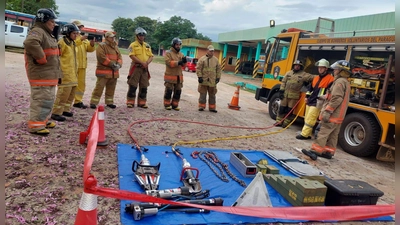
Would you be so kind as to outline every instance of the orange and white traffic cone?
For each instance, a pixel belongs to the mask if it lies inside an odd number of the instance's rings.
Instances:
[[[97,225],[97,195],[86,193],[85,194],[85,190],[82,195],[78,210],[78,211],[74,225]],[[96,180],[93,176],[90,176],[87,180],[88,184],[96,185],[97,181]]]
[[[230,109],[239,110],[240,108],[239,104],[238,106],[239,98],[239,94],[240,86],[237,86],[237,89],[234,94],[232,98],[231,103],[228,103],[228,108]]]
[[[104,146],[108,145],[108,140],[106,139],[105,130],[105,122],[104,107],[105,106],[101,105],[99,106],[98,107],[98,116],[99,132],[98,141],[97,145],[100,146]]]

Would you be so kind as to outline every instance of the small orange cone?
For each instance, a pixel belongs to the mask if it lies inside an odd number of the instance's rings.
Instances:
[[[108,140],[106,139],[105,130],[105,122],[104,107],[105,106],[101,105],[99,106],[98,107],[98,114],[99,132],[98,141],[97,145],[100,146],[104,146],[108,145]]]
[[[237,89],[234,94],[232,98],[231,103],[228,103],[228,108],[230,109],[239,110],[240,108],[239,104],[238,106],[239,98],[239,94],[240,86],[237,86]]]

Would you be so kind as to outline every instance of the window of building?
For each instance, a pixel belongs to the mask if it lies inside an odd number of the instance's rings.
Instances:
[[[228,65],[235,65],[236,63],[236,57],[232,57],[232,56],[228,58]]]

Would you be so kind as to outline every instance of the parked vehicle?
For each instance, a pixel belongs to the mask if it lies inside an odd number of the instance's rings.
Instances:
[[[347,59],[353,66],[353,74],[349,79],[351,87],[350,102],[346,116],[341,126],[338,142],[344,151],[356,156],[362,157],[373,155],[379,160],[386,161],[394,161],[395,151],[395,80],[394,69],[395,47],[395,35],[374,35],[375,30],[370,31],[369,36],[354,36],[358,31],[348,32],[346,37],[342,31],[336,38],[334,31],[328,36],[294,28],[289,28],[276,36],[274,42],[267,41],[266,60],[263,74],[262,87],[257,89],[255,98],[268,104],[270,117],[275,119],[280,103],[279,92],[281,81],[287,71],[291,70],[292,65],[295,60],[300,60],[304,62],[306,72],[317,74],[317,70],[314,65],[315,61],[324,58],[332,63],[338,60]],[[304,118],[304,108],[297,106],[293,113]],[[301,93],[300,106],[304,104],[305,93]]]
[[[6,21],[5,22],[5,46],[9,46],[13,47],[24,48],[23,42],[24,42],[28,33],[29,28],[28,27],[16,25],[14,22]]]
[[[182,69],[188,72],[190,71],[192,72],[196,72],[196,67],[198,60],[197,58],[187,57],[187,61],[186,66],[182,66]]]

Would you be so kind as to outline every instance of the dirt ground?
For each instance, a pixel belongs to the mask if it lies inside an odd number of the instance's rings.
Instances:
[[[6,101],[5,110],[6,114],[5,123],[5,168],[6,182],[5,187],[6,219],[5,224],[73,224],[83,189],[82,173],[85,154],[85,146],[79,144],[79,133],[87,129],[94,110],[73,108],[74,116],[63,122],[57,122],[58,126],[51,130],[51,134],[45,137],[33,135],[27,132],[27,125],[30,93],[22,54],[5,52],[6,75],[5,92]],[[123,55],[124,64],[121,70],[122,75],[118,81],[115,96],[116,109],[105,108],[106,119],[105,126],[109,144],[106,148],[97,150],[91,172],[96,176],[100,186],[105,187],[118,188],[118,177],[116,147],[118,143],[134,143],[126,131],[128,126],[132,121],[166,118],[213,123],[222,125],[254,127],[267,127],[275,123],[268,115],[267,105],[254,99],[254,93],[240,90],[239,111],[227,109],[227,104],[231,101],[235,88],[232,84],[238,81],[260,85],[260,79],[251,80],[230,74],[224,74],[218,87],[217,104],[218,113],[212,113],[207,110],[203,112],[197,111],[197,76],[190,72],[184,72],[184,86],[180,105],[181,111],[166,111],[163,106],[163,80],[164,64],[151,63],[150,70],[152,76],[148,93],[148,109],[136,108],[128,109],[125,105],[127,88],[126,79],[130,61],[127,55]],[[348,154],[339,149],[333,160],[321,159],[309,162],[332,179],[351,179],[365,181],[386,193],[379,199],[378,204],[395,204],[395,176],[394,163],[379,162],[373,158],[358,158]],[[141,146],[152,145],[170,145],[180,140],[192,140],[262,133],[279,130],[278,128],[260,131],[240,129],[231,129],[164,121],[137,125],[131,129]],[[301,130],[302,122],[298,122],[282,133],[255,138],[214,142],[194,145],[190,147],[205,147],[227,149],[243,149],[260,150],[271,149],[288,151],[303,159],[309,160],[295,149],[298,148],[310,148],[312,140],[295,140],[296,133]],[[98,224],[120,224],[119,207],[119,200],[108,198],[98,197]],[[87,88],[83,101],[88,104],[96,79],[94,75],[95,65],[95,54],[88,54],[89,63],[87,71]],[[359,222],[347,222],[341,224],[363,224]],[[395,224],[393,223],[373,223],[368,224]],[[100,103],[104,105],[104,95]]]

